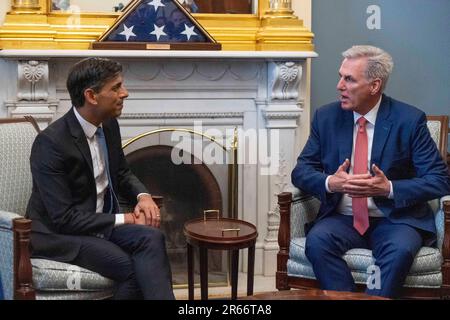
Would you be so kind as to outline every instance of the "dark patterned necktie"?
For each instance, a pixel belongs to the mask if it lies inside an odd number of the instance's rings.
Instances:
[[[99,144],[101,148],[103,155],[105,167],[108,179],[108,186],[105,195],[104,203],[103,212],[108,213],[116,213],[120,212],[120,207],[115,193],[113,187],[109,166],[109,155],[105,137],[104,132],[102,127],[98,127],[95,134],[97,135]]]

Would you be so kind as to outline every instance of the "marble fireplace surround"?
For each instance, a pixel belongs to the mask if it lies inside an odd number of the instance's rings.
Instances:
[[[30,114],[37,118],[42,128],[71,108],[69,95],[64,87],[68,70],[73,63],[85,57],[107,57],[120,61],[124,67],[125,84],[130,95],[125,104],[122,115],[119,120],[123,141],[148,131],[166,128],[183,128],[194,129],[194,121],[202,121],[203,130],[214,128],[222,131],[235,129],[267,129],[269,138],[271,130],[279,131],[279,171],[270,176],[261,174],[261,164],[239,164],[238,197],[238,217],[256,225],[259,234],[256,246],[255,275],[274,276],[276,271],[277,235],[279,220],[276,195],[290,188],[290,172],[294,165],[299,151],[296,147],[309,134],[309,124],[299,128],[300,119],[309,95],[307,83],[308,59],[318,56],[313,52],[171,51],[103,51],[79,50],[2,50],[0,54],[0,84],[3,89],[0,93],[0,117],[17,117]],[[246,271],[246,250],[241,250],[240,269]]]

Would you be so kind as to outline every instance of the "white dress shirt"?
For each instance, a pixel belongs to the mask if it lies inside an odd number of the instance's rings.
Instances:
[[[368,167],[367,169],[370,173],[370,164],[373,141],[374,131],[377,115],[381,101],[381,96],[375,107],[370,110],[364,117],[367,121],[366,125],[366,129],[368,141]],[[352,206],[352,198],[345,194],[344,194],[338,206],[337,211],[338,212],[345,215],[353,215]],[[369,216],[374,217],[383,217],[384,215],[377,207],[372,197],[368,197],[368,206]],[[364,115],[357,114],[357,112],[353,112],[354,118],[353,146],[354,151],[355,146],[358,127],[357,120]],[[349,174],[353,174],[354,152],[352,151],[350,162]],[[391,181],[389,181],[390,185],[390,193],[388,197],[389,199],[393,199],[393,187]],[[328,176],[325,182],[325,185],[327,192],[331,193],[331,192],[328,186],[328,181],[331,176]]]
[[[92,159],[94,177],[96,186],[97,197],[96,206],[96,213],[102,213],[103,211],[105,193],[107,192],[107,188],[109,183],[105,164],[105,159],[103,153],[99,144],[98,138],[95,134],[97,130],[97,126],[94,125],[84,119],[78,112],[76,108],[73,108],[76,116],[86,136]],[[119,225],[124,224],[124,214],[115,214],[115,226]]]

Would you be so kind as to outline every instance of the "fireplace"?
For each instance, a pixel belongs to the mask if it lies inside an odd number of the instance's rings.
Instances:
[[[228,188],[221,187],[218,181],[231,181],[231,171],[233,167],[226,164],[206,164],[188,151],[175,146],[158,144],[150,145],[155,142],[152,136],[158,136],[157,141],[165,140],[167,144],[171,134],[178,129],[170,130],[158,130],[142,135],[126,145],[125,149],[127,161],[131,170],[147,188],[151,194],[163,197],[163,206],[161,210],[162,223],[161,228],[166,238],[166,246],[172,270],[173,284],[178,287],[187,285],[187,250],[186,241],[183,231],[184,223],[190,220],[203,217],[205,210],[219,210],[222,217],[231,217],[232,213],[228,209],[231,198],[226,199]],[[210,285],[226,285],[228,281],[228,256],[220,251],[212,251],[208,260],[209,280]],[[196,251],[195,260],[194,280],[199,283],[199,259]],[[214,143],[205,139],[200,135],[201,144]],[[183,164],[173,158],[179,157],[183,160]],[[224,175],[228,175],[228,179],[225,179]],[[129,150],[133,147],[134,151]]]

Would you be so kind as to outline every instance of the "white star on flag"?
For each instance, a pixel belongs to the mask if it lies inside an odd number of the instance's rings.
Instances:
[[[136,36],[133,32],[134,25],[129,28],[124,24],[124,29],[120,34],[120,35],[124,35],[126,37],[126,41],[129,41],[129,38],[133,36]]]
[[[158,39],[162,36],[167,36],[167,35],[164,31],[165,25],[161,26],[163,27],[158,27],[155,23],[154,25],[154,32],[153,30],[150,34],[156,35],[157,39],[158,42],[160,40]]]
[[[199,35],[195,32],[194,31],[195,26],[189,27],[185,24],[184,23],[185,29],[181,34],[183,34],[187,36],[187,40],[189,41],[191,37],[191,36],[195,36]]]
[[[155,10],[156,11],[157,11],[159,7],[165,7],[165,6],[161,1],[163,0],[153,0],[149,3],[147,3],[148,5],[153,6],[154,6]]]

